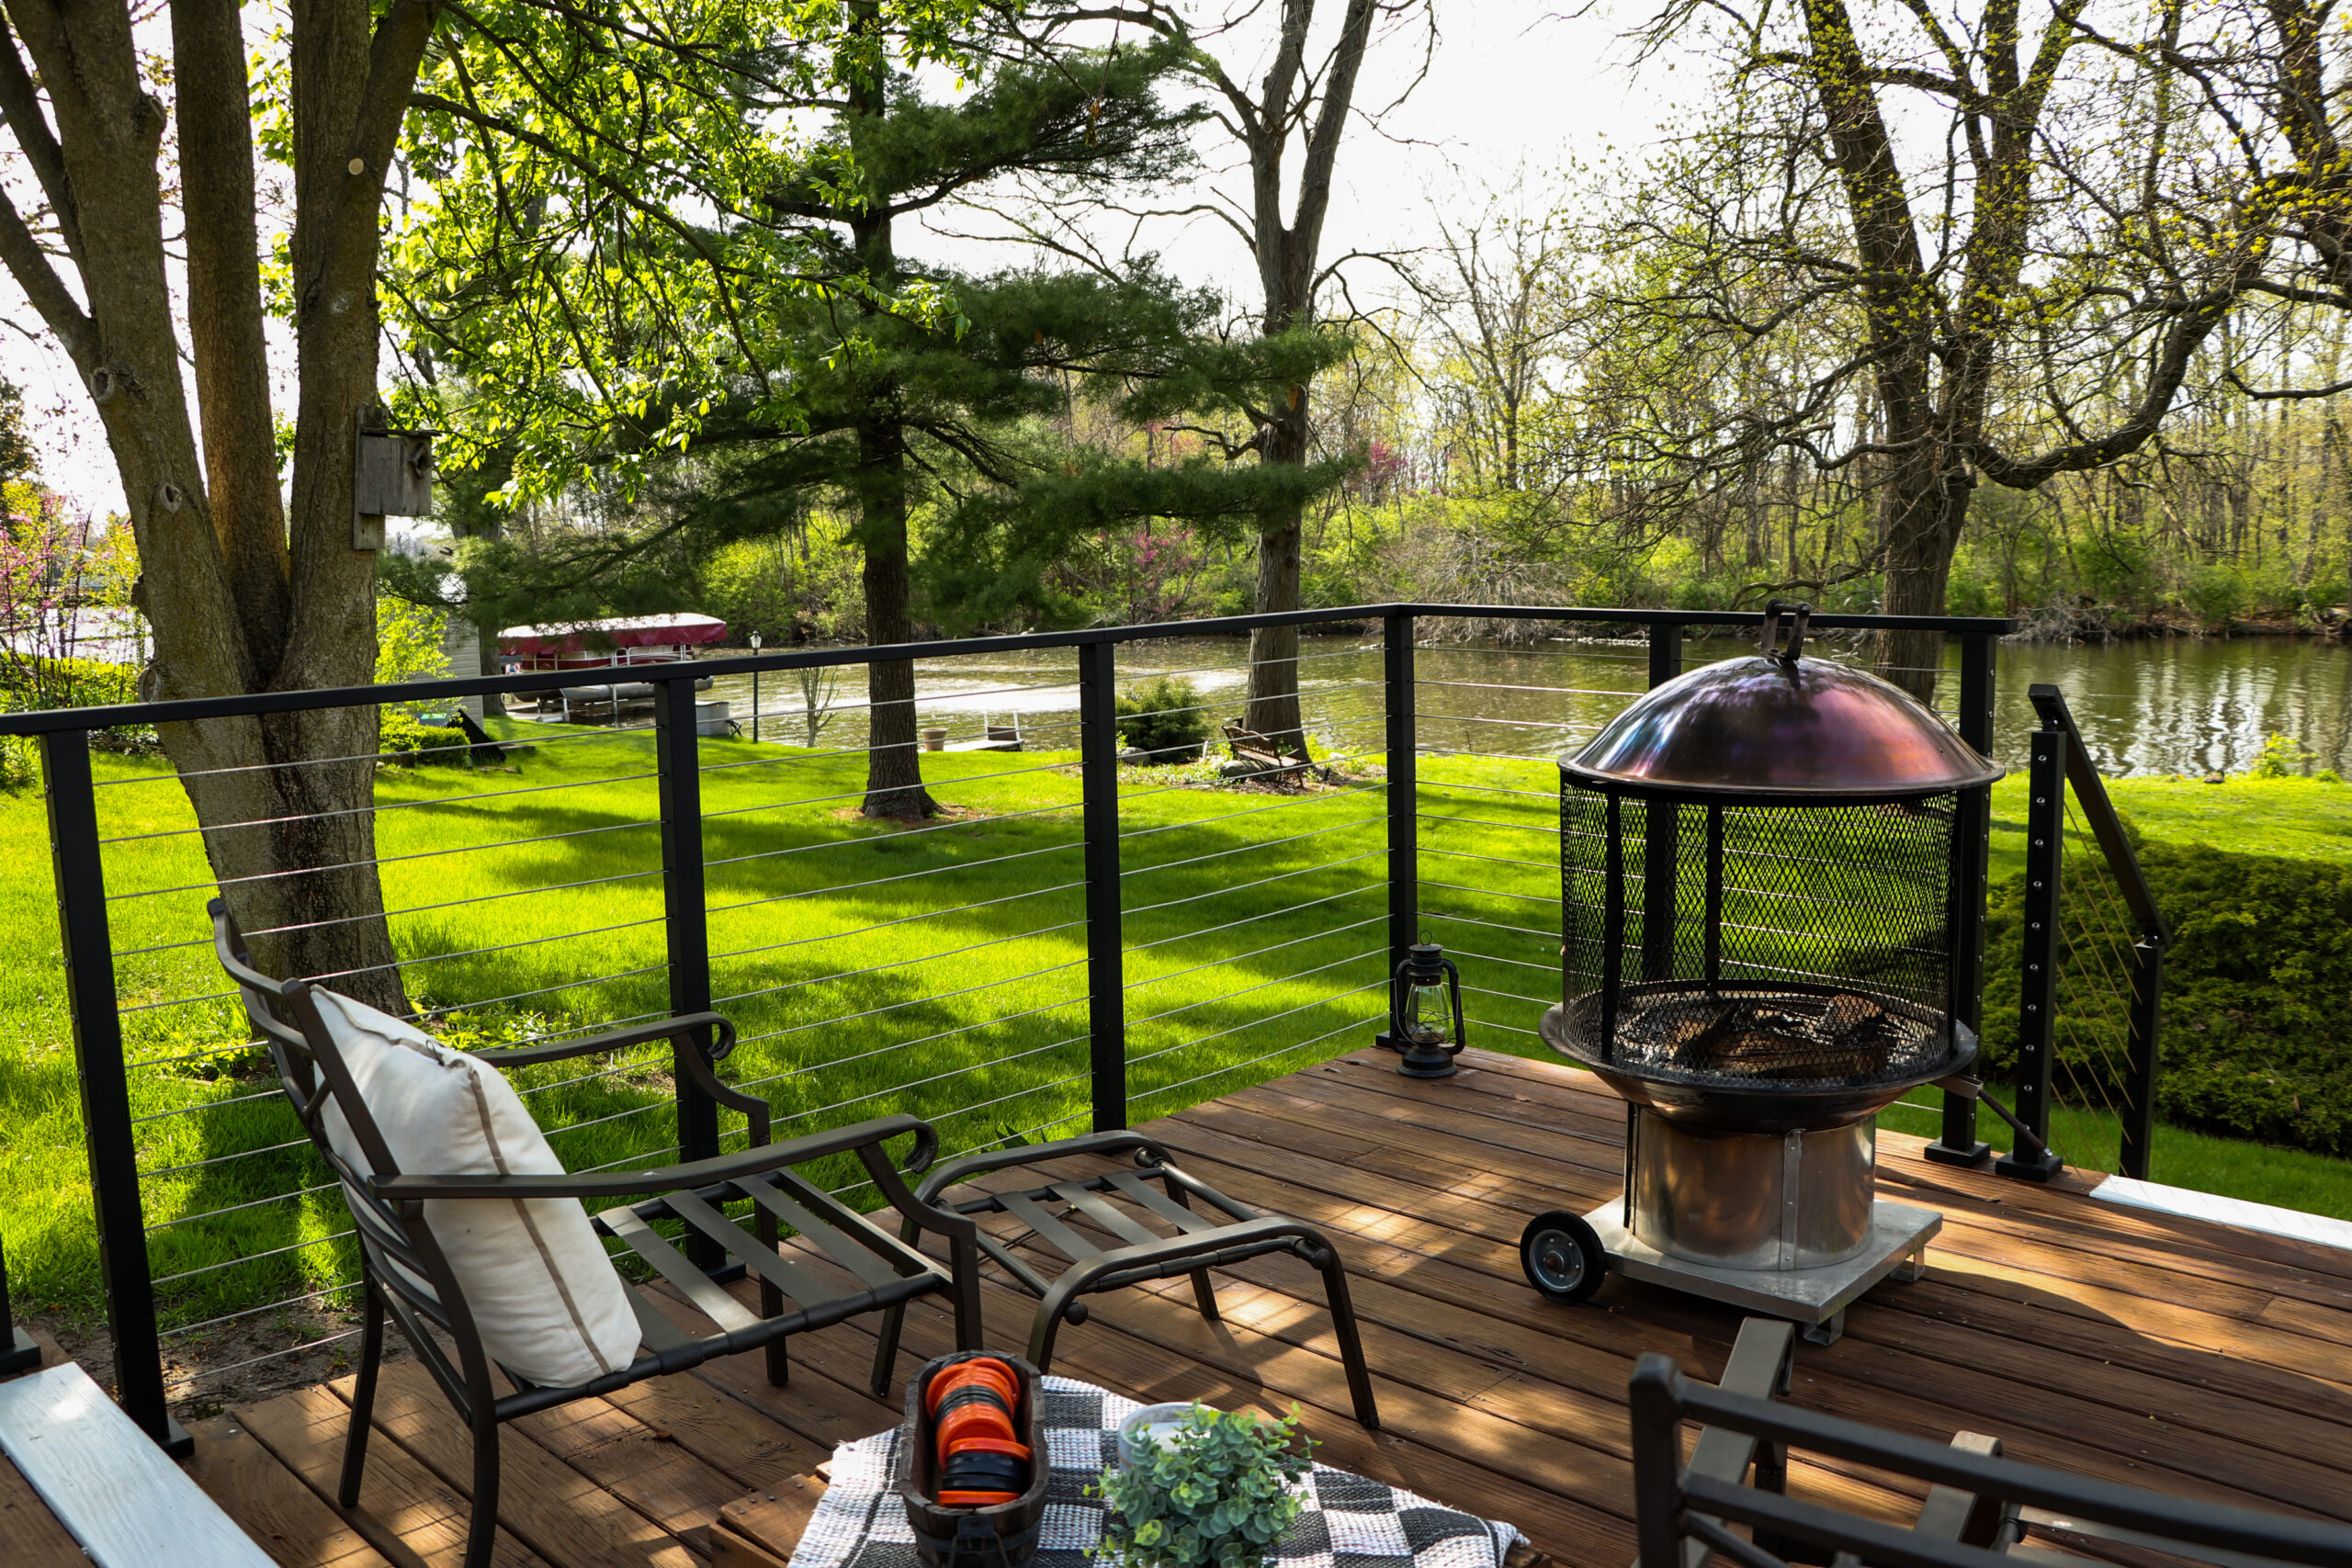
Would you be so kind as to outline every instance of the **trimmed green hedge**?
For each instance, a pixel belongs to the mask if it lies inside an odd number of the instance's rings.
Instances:
[[[2165,954],[2157,1098],[2158,1115],[2186,1127],[2338,1156],[2352,1156],[2352,865],[2234,853],[2207,846],[2143,842],[2137,851],[2172,934]],[[2061,911],[2060,1040],[2054,1087],[2061,1100],[2112,1099],[2124,1059],[2127,927],[2114,882],[2087,843],[2070,849]],[[1992,888],[1986,946],[1985,1073],[2007,1079],[2016,1069],[2024,878],[2012,875]]]

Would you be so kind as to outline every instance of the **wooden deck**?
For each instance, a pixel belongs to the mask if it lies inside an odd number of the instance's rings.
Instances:
[[[1733,1311],[1614,1278],[1584,1307],[1550,1305],[1522,1282],[1515,1243],[1531,1213],[1593,1205],[1618,1190],[1623,1108],[1585,1074],[1473,1051],[1451,1081],[1406,1081],[1385,1055],[1366,1052],[1195,1108],[1152,1127],[1194,1173],[1245,1201],[1324,1225],[1346,1254],[1385,1426],[1376,1438],[1355,1427],[1313,1273],[1282,1258],[1219,1276],[1220,1327],[1193,1313],[1186,1280],[1093,1299],[1094,1319],[1063,1333],[1057,1370],[1147,1400],[1195,1397],[1228,1406],[1303,1407],[1324,1459],[1516,1524],[1563,1565],[1620,1568],[1633,1557],[1624,1386],[1635,1355],[1664,1350],[1702,1377],[1718,1376],[1739,1320]],[[2099,1203],[2075,1185],[2045,1189],[1925,1163],[1916,1140],[1881,1136],[1882,1190],[1946,1213],[1924,1281],[1883,1286],[1851,1310],[1841,1343],[1800,1348],[1794,1402],[1941,1439],[1962,1427],[1999,1435],[2014,1456],[2180,1494],[2352,1518],[2352,1253]],[[821,1486],[808,1478],[836,1441],[883,1428],[897,1414],[864,1393],[870,1321],[794,1340],[794,1382],[770,1389],[753,1356],[548,1414],[509,1427],[502,1564],[579,1568],[755,1562],[713,1518],[740,1498],[789,1525]],[[465,1516],[465,1437],[413,1365],[389,1371],[363,1506],[346,1523],[328,1506],[346,1407],[341,1386],[320,1386],[205,1423],[192,1473],[283,1564],[456,1563]],[[1896,1511],[1909,1506],[1862,1472],[1799,1468],[1792,1487]],[[944,1311],[917,1310],[900,1373],[950,1344]],[[990,1290],[992,1340],[1023,1343],[1030,1303]]]

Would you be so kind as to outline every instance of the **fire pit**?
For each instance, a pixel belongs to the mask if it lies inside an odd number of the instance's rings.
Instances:
[[[1958,1021],[1960,900],[1966,896],[1962,800],[2002,774],[1917,701],[1871,674],[1802,653],[1810,605],[1773,604],[1765,615],[1762,652],[1685,672],[1632,705],[1562,768],[1563,1001],[1541,1021],[1546,1043],[1600,1077],[1629,1103],[1625,1198],[1585,1215],[1546,1213],[1528,1227],[1521,1256],[1531,1281],[1556,1300],[1582,1300],[1611,1269],[1799,1320],[1819,1340],[1836,1337],[1846,1303],[1890,1274],[1913,1277],[1941,1217],[1929,1210],[1873,1201],[1875,1113],[1913,1088],[1966,1070],[1977,1053],[1975,1035]]]

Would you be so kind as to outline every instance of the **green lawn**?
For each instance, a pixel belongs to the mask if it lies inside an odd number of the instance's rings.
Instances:
[[[771,1099],[787,1132],[904,1110],[938,1122],[951,1151],[1084,1129],[1090,1108],[1079,780],[1071,753],[927,756],[926,775],[951,815],[913,830],[858,818],[864,758],[711,739],[701,746],[714,991],[742,1035],[727,1074]],[[1351,784],[1300,798],[1201,788],[1172,770],[1131,770],[1123,791],[1129,1087],[1136,1121],[1364,1043],[1385,1006],[1385,840],[1380,774],[1358,762]],[[514,775],[436,767],[379,774],[379,853],[413,999],[470,1044],[589,1029],[667,1010],[650,734],[514,727],[542,743]],[[238,1025],[203,940],[207,874],[192,836],[136,839],[187,827],[186,798],[160,763],[100,757],[100,808],[106,859],[133,1093],[153,1262],[172,1321],[185,1323],[322,1288],[347,1277],[344,1212]],[[98,1300],[75,1092],[60,974],[40,801],[0,801],[0,910],[22,960],[0,973],[0,1007],[12,1045],[0,1048],[0,1224],[17,1291],[37,1309],[84,1310]],[[528,1071],[521,1086],[572,1168],[639,1160],[674,1143],[664,1047]]]
[[[727,1073],[773,1100],[786,1132],[902,1110],[938,1121],[950,1151],[1083,1129],[1089,1104],[1079,787],[1074,754],[1042,752],[927,756],[925,775],[952,815],[912,830],[857,818],[863,757],[712,739],[702,743],[714,990],[743,1037]],[[1301,798],[1210,789],[1173,770],[1129,770],[1122,783],[1130,1100],[1137,1122],[1365,1043],[1383,1011],[1385,897],[1384,798],[1376,759],[1346,763],[1350,784]],[[379,774],[378,847],[413,998],[468,1043],[582,1030],[667,1010],[650,734],[511,726],[540,744],[514,775],[436,767]],[[130,1055],[153,1256],[169,1322],[182,1325],[326,1288],[348,1277],[345,1213],[237,1025],[203,940],[207,874],[191,836],[187,807],[170,772],[155,761],[98,758],[106,866]],[[40,800],[0,798],[0,913],[17,961],[0,968],[0,1227],[17,1289],[33,1310],[87,1313],[99,1299]],[[1476,1044],[1541,1056],[1532,1023],[1560,987],[1556,771],[1521,760],[1451,758],[1422,761],[1424,931],[1461,960]],[[666,1060],[659,1049],[524,1074],[532,1106],[573,1169],[656,1156],[674,1141]],[[2352,788],[2294,783],[2209,786],[2127,780],[2115,793],[2148,836],[2212,832],[2280,852],[2341,855],[2352,835]],[[2166,1130],[2156,1149],[2156,1179],[2352,1216],[2352,1167]],[[2012,855],[2023,812],[2019,782],[1996,795],[1996,855]],[[2094,1164],[2088,1135],[2061,1152]]]

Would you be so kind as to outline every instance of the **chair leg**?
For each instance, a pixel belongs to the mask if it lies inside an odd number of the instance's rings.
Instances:
[[[337,1497],[339,1504],[346,1509],[356,1507],[364,1472],[368,1434],[383,1344],[384,1311],[371,1274],[363,1273],[362,1343]]]
[[[789,1367],[787,1352],[788,1335],[768,1342],[764,1348],[767,1382],[774,1387],[786,1387],[789,1382]]]
[[[1075,1266],[1057,1280],[1043,1299],[1033,1323],[1027,1359],[1042,1376],[1049,1369],[1056,1337],[1063,1322],[1084,1323],[1090,1314],[1083,1297],[1091,1292],[1094,1279],[1101,1273],[1101,1255],[1088,1263]]]
[[[879,1332],[878,1344],[870,1383],[871,1389],[876,1398],[888,1403],[904,1321],[905,1306],[901,1302],[886,1309]]]
[[[1055,1340],[1064,1315],[1060,1303],[1049,1301],[1041,1306],[1034,1321],[1026,1359],[1041,1377],[1050,1371]]]
[[[1327,1243],[1318,1243],[1314,1249],[1320,1257],[1308,1258],[1322,1275],[1329,1306],[1334,1324],[1356,1417],[1367,1432],[1379,1430],[1379,1417],[1343,1264],[1337,1251]]]
[[[951,1275],[957,1349],[969,1351],[984,1348],[985,1328],[979,1290],[980,1281],[978,1248],[975,1243],[956,1241],[950,1244]]]
[[[1191,1276],[1198,1306],[1204,1318],[1213,1323],[1222,1322],[1221,1312],[1216,1303],[1207,1269],[1193,1270]],[[1193,1208],[1190,1195],[1182,1185],[1163,1173],[1161,1179],[1162,1187],[1175,1203],[1189,1212]]]
[[[485,1418],[478,1423],[474,1435],[474,1477],[471,1517],[463,1568],[489,1568],[495,1544],[501,1478],[499,1430],[495,1419]]]

